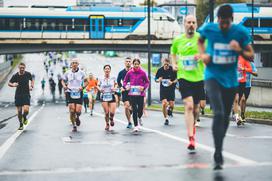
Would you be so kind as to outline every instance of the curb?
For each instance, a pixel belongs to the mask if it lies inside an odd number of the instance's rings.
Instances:
[[[248,118],[247,117],[246,122],[251,123],[261,124],[268,125],[272,125],[272,120],[264,119]],[[213,115],[211,114],[206,114],[204,115],[200,115],[200,117],[214,118],[213,117]],[[147,108],[147,110],[149,110],[159,112],[163,112],[160,110],[151,108]],[[173,112],[173,113],[178,114],[184,114],[184,112],[174,111]]]

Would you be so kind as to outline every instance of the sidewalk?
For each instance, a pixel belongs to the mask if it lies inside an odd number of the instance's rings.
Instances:
[[[250,123],[263,124],[268,125],[272,125],[272,117],[269,119],[252,118],[246,118],[247,122]],[[271,108],[267,108],[251,107],[247,107],[247,111],[254,111],[261,112],[263,111],[268,112],[272,112],[272,109]],[[212,118],[213,116],[214,115],[210,114],[205,113],[205,115],[200,115],[200,117],[205,117]],[[158,108],[151,108],[147,107],[148,110],[156,111],[161,112],[161,108],[157,109]],[[176,114],[184,114],[184,112],[178,111],[176,110],[172,111]],[[159,104],[151,104],[153,105],[162,106]],[[183,104],[177,104],[179,105],[175,105],[177,106],[181,106]],[[209,108],[209,105],[207,105],[206,108]]]

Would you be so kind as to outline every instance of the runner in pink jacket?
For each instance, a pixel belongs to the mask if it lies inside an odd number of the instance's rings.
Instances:
[[[133,62],[133,68],[126,74],[123,85],[129,92],[128,94],[130,98],[130,102],[132,106],[133,113],[134,129],[135,132],[139,131],[138,121],[139,119],[140,124],[142,123],[141,118],[143,114],[143,109],[144,101],[145,91],[149,86],[149,80],[146,74],[140,67],[140,60],[138,59],[134,59]]]

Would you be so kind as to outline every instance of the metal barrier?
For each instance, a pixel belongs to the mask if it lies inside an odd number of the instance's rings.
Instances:
[[[8,69],[11,65],[11,62],[10,61],[6,61],[8,62],[0,63],[0,73],[4,70]]]

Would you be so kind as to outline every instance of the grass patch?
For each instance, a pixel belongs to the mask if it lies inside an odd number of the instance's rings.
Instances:
[[[160,67],[153,67],[151,64],[151,72],[154,76],[155,75],[157,71]],[[142,64],[141,63],[141,67],[147,71],[148,71],[148,64],[146,63]]]
[[[246,114],[246,118],[259,119],[265,119],[272,120],[272,112],[268,112],[262,111],[263,112],[253,111],[247,111]],[[175,106],[174,111],[181,113],[184,113],[184,106]],[[150,109],[161,110],[161,105],[152,105],[147,107]],[[212,111],[210,109],[206,108],[205,109],[205,113],[208,114],[212,114]]]

